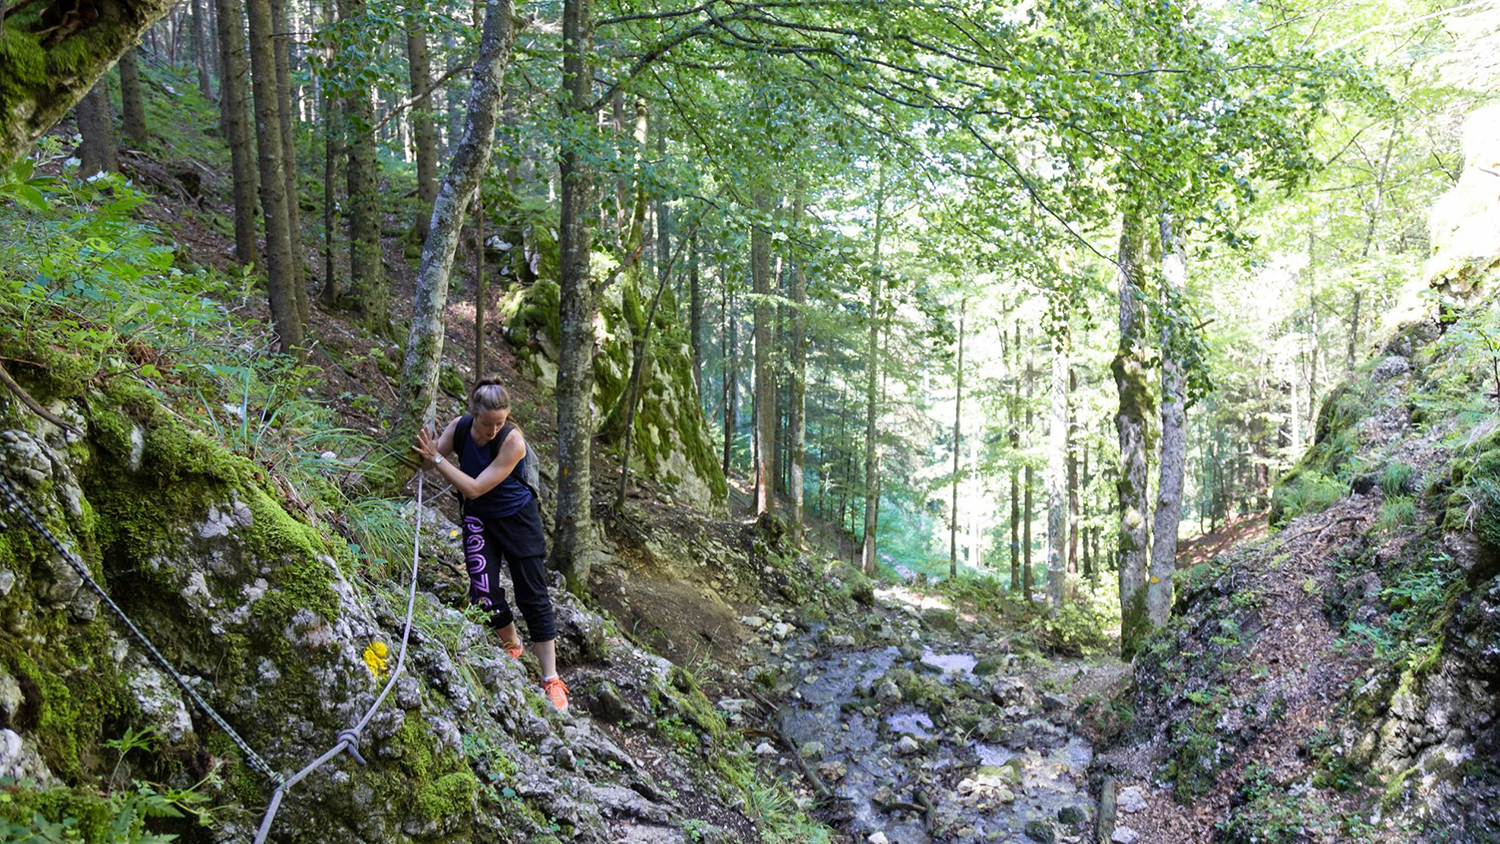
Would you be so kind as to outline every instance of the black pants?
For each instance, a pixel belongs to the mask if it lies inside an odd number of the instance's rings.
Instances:
[[[532,642],[547,642],[556,638],[556,630],[553,609],[545,582],[545,541],[537,501],[533,498],[519,512],[503,518],[469,515],[466,509],[463,521],[465,557],[469,578],[469,598],[472,603],[488,611],[493,628],[504,628],[515,620],[500,580],[502,557],[509,569],[517,603],[526,623]]]

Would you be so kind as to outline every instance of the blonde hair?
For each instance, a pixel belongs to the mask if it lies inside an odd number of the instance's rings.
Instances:
[[[479,381],[472,392],[470,398],[470,408],[471,414],[476,414],[482,411],[509,411],[511,407],[511,398],[500,377],[490,376]]]

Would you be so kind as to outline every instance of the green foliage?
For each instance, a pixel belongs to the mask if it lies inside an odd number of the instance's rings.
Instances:
[[[1380,486],[1385,495],[1389,498],[1408,495],[1412,492],[1415,478],[1415,469],[1409,464],[1397,461],[1386,465],[1380,476]]]
[[[1293,795],[1274,781],[1269,770],[1253,764],[1247,769],[1237,797],[1237,802],[1228,819],[1215,824],[1221,840],[1229,844],[1289,844],[1304,840],[1307,802],[1304,798]]]
[[[1273,525],[1282,526],[1300,515],[1321,512],[1340,500],[1348,491],[1348,483],[1327,476],[1312,468],[1300,468],[1288,473],[1277,486],[1272,494],[1271,521]]]
[[[1387,498],[1383,501],[1380,516],[1377,522],[1377,528],[1387,534],[1392,534],[1415,523],[1417,516],[1416,504],[1410,496],[1402,495]]]

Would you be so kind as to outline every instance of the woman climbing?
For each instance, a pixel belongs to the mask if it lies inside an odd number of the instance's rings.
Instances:
[[[433,467],[461,493],[464,547],[469,578],[469,601],[486,610],[506,652],[517,660],[523,653],[513,614],[499,580],[502,557],[509,568],[517,605],[526,621],[534,653],[541,666],[543,691],[553,706],[566,712],[568,690],[556,671],[554,611],[545,584],[545,540],[536,493],[526,482],[526,461],[532,460],[521,430],[509,420],[511,400],[499,377],[482,379],[470,396],[470,413],[451,421],[434,441],[429,429],[419,430],[413,449],[424,457],[422,468]],[[456,454],[456,462],[444,458]]]

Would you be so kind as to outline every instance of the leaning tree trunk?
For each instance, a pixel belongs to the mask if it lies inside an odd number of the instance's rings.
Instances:
[[[415,223],[417,232],[425,239],[429,229],[432,209],[438,190],[436,129],[433,121],[431,89],[431,74],[425,22],[426,13],[421,4],[414,4],[406,19],[406,38],[412,105],[407,117],[413,128],[416,163],[418,210]]]
[[[148,138],[147,126],[144,108],[144,101],[138,63],[138,49],[129,49],[122,55],[118,64],[121,82],[122,126],[123,132],[138,149],[144,148]]]
[[[412,319],[398,390],[399,406],[391,441],[403,448],[419,427],[430,424],[435,416],[445,328],[444,318],[452,266],[463,232],[466,207],[490,161],[502,99],[502,83],[513,45],[513,0],[488,0],[478,58],[475,64],[463,136],[454,153],[451,168],[442,180],[434,206],[431,228],[424,244],[417,274]]]
[[[754,302],[754,381],[756,416],[755,440],[758,459],[755,468],[756,502],[754,511],[758,514],[776,511],[775,492],[777,452],[776,429],[778,420],[775,376],[773,371],[772,326],[774,307],[771,301],[770,232],[767,227],[771,211],[771,199],[762,189],[756,197],[755,202],[759,215],[751,234],[751,269],[753,289],[757,297]]]
[[[282,351],[301,355],[304,349],[303,325],[296,297],[288,204],[295,199],[287,196],[273,38],[273,16],[270,0],[248,0],[249,39],[258,147],[261,204],[265,224],[266,262],[272,323]]]
[[[341,295],[335,255],[336,231],[335,222],[336,190],[338,165],[344,156],[341,107],[338,98],[331,95],[326,78],[321,86],[322,126],[324,146],[323,209],[323,237],[322,250],[324,277],[320,298],[325,305],[331,307],[337,304]],[[334,24],[334,0],[322,0],[322,15],[325,28],[331,30]],[[334,59],[333,48],[330,44],[324,47],[324,67],[331,67]]]
[[[701,396],[703,388],[702,379],[703,356],[702,341],[703,302],[701,284],[701,256],[698,244],[698,236],[696,230],[689,237],[689,323],[690,345],[693,365],[692,376]]]
[[[559,295],[560,345],[556,393],[559,478],[551,564],[565,574],[570,590],[577,594],[587,593],[593,543],[590,461],[594,422],[592,403],[594,319],[598,304],[590,273],[591,233],[589,228],[592,182],[585,151],[576,143],[565,143],[560,158],[559,171],[562,184],[559,239],[560,264]],[[592,119],[589,110],[592,74],[587,61],[590,49],[589,0],[565,0],[563,7],[563,88],[565,120],[577,122],[579,131]]]
[[[168,0],[115,0],[102,4],[85,4],[81,8],[98,16],[81,26],[60,28],[50,14],[4,21],[6,34],[23,35],[47,46],[28,48],[35,51],[26,68],[12,66],[9,56],[0,62],[4,84],[0,84],[0,170],[7,169],[14,160],[31,148],[37,139],[76,106],[126,50],[134,48],[142,35],[174,5]],[[67,73],[49,73],[42,70],[55,65],[67,67]],[[65,4],[57,9],[75,7]]]
[[[1181,233],[1174,230],[1174,220],[1164,212],[1159,221],[1162,255],[1162,292],[1160,338],[1161,360],[1161,436],[1158,493],[1153,525],[1150,569],[1146,593],[1147,618],[1152,626],[1166,625],[1170,615],[1179,523],[1181,515],[1187,445],[1186,428],[1186,393],[1179,351],[1185,338],[1180,336],[1180,298],[1184,291],[1186,279],[1186,253]]]
[[[1117,485],[1120,523],[1117,565],[1122,613],[1121,632],[1121,656],[1132,658],[1149,632],[1150,622],[1146,612],[1146,574],[1147,566],[1149,497],[1147,471],[1147,421],[1150,417],[1152,401],[1148,387],[1145,357],[1144,316],[1142,305],[1144,236],[1139,211],[1132,209],[1126,211],[1122,227],[1118,277],[1119,339],[1117,352],[1111,367],[1120,398],[1115,422],[1120,445],[1120,470]]]
[[[235,237],[235,258],[240,265],[247,265],[255,261],[257,253],[256,208],[258,177],[255,164],[249,106],[249,73],[245,32],[241,25],[244,14],[243,0],[217,0],[216,23],[222,72],[220,84],[221,104],[226,137],[230,148]]]
[[[78,152],[80,161],[79,174],[80,178],[89,178],[101,172],[115,172],[119,170],[116,138],[106,75],[98,82],[78,104],[76,111],[77,122],[81,141]]]
[[[799,547],[804,530],[805,512],[805,497],[804,488],[806,445],[806,400],[807,338],[806,317],[804,311],[806,304],[806,273],[803,260],[799,259],[792,264],[790,347],[790,368],[788,381],[789,407],[788,435],[790,440],[789,462],[790,466],[789,489],[791,500],[791,526],[793,547]],[[799,179],[793,210],[793,227],[800,231],[804,211],[803,186]]]
[[[1068,397],[1069,341],[1065,311],[1055,328],[1060,334],[1053,338],[1053,352],[1051,364],[1049,438],[1045,483],[1048,509],[1047,600],[1050,607],[1057,609],[1062,606],[1066,596],[1067,576],[1066,542],[1068,530],[1068,505],[1066,483],[1066,467],[1068,448]],[[1058,305],[1059,310],[1067,309],[1067,304]]]
[[[881,250],[885,210],[885,193],[884,172],[882,168],[878,190],[874,237],[874,252],[866,317],[868,324],[868,335],[866,349],[866,411],[864,535],[862,547],[861,566],[863,573],[868,574],[875,570],[877,561],[876,529],[878,516],[879,472],[877,443],[879,362],[878,355],[880,294],[882,277]]]

